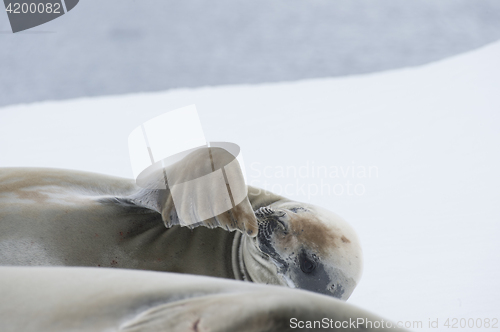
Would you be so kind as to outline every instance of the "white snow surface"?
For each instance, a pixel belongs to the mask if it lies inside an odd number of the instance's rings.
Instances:
[[[421,67],[359,76],[267,84],[226,86],[173,90],[164,92],[90,98],[12,106],[0,109],[0,167],[25,166],[77,169],[132,178],[127,145],[128,134],[137,126],[150,118],[186,105],[196,104],[207,140],[235,142],[241,146],[250,185],[263,186],[296,200],[317,204],[338,213],[352,225],[359,235],[364,251],[365,267],[362,280],[349,302],[396,321],[421,321],[423,329],[413,325],[413,330],[437,331],[428,327],[429,320],[439,319],[439,330],[444,330],[446,318],[500,318],[500,175],[499,139],[500,135],[500,42],[475,51]]]

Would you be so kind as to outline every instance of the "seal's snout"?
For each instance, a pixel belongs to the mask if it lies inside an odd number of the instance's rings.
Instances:
[[[274,217],[274,218],[278,218],[282,217],[286,215],[286,212],[279,210],[274,209],[266,206],[267,207],[262,207],[258,209],[254,212],[257,217],[257,218],[264,219]]]
[[[286,212],[279,210],[274,209],[266,206],[267,207],[262,207],[254,211],[254,212],[259,224],[259,232],[263,228],[267,228],[268,230],[275,231],[276,226],[280,226],[284,231],[288,231],[287,218],[288,220]]]
[[[272,240],[274,234],[278,229],[280,232],[280,234],[287,234],[289,226],[288,225],[286,212],[280,210],[276,210],[269,207],[261,207],[255,211],[255,215],[258,221],[258,233],[257,238],[261,240],[261,242],[266,243]]]

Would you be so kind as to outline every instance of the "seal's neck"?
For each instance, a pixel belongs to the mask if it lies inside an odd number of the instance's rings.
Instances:
[[[243,234],[237,231],[233,240],[231,256],[232,254],[232,267],[235,279],[240,280],[252,282],[252,280],[248,274],[244,262],[242,252],[242,242]]]

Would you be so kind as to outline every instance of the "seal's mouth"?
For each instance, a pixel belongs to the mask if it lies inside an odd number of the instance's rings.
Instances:
[[[258,233],[256,237],[256,246],[262,253],[274,262],[280,272],[283,273],[288,269],[288,265],[276,251],[274,244],[274,234],[279,227],[284,228],[285,226],[283,222],[279,218],[283,216],[283,212],[274,210],[268,207],[263,207],[256,210],[255,213],[258,223]]]

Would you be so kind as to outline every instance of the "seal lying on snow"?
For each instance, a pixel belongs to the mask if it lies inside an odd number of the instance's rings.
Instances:
[[[347,331],[404,331],[396,328],[388,329],[395,324],[349,304],[327,296],[281,287],[244,283],[225,279],[133,270],[60,267],[0,267],[0,329],[4,332],[120,331],[124,332],[167,331],[171,332],[198,331],[239,331],[243,332],[284,331],[339,331],[338,326]]]
[[[246,280],[261,283],[289,286],[326,294],[345,300],[349,297],[360,278],[362,266],[361,249],[355,233],[340,217],[321,208],[292,201],[256,188],[248,187],[248,197],[231,210],[196,224],[194,229],[180,227],[176,208],[190,208],[174,206],[169,189],[140,188],[131,180],[82,172],[51,169],[5,168],[0,170],[0,265],[42,265],[95,266],[177,272]],[[192,152],[177,169],[180,174],[198,172],[197,152]],[[222,163],[228,155],[221,149],[210,148],[214,161]]]

